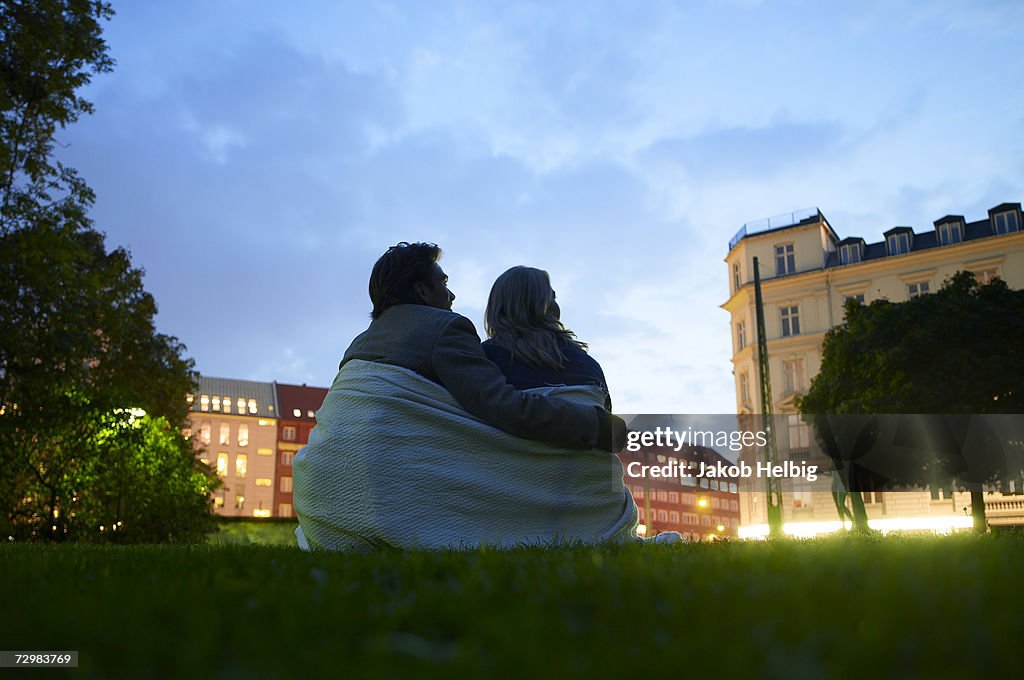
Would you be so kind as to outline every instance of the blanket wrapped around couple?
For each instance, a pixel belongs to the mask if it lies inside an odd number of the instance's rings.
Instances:
[[[318,414],[307,445],[293,458],[294,502],[300,525],[296,532],[300,546],[320,549],[365,551],[385,547],[434,549],[529,545],[636,540],[637,508],[622,480],[622,466],[615,455],[599,450],[570,450],[513,436],[483,422],[462,409],[446,389],[406,368],[354,359],[342,366]],[[540,387],[545,394],[601,405],[605,396],[598,387]]]

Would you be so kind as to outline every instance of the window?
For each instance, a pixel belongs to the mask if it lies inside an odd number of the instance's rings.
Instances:
[[[679,512],[675,511],[669,511],[668,516],[670,522],[674,524],[678,524],[680,520]]]
[[[294,455],[294,452],[288,451],[281,451],[280,464],[283,466],[291,466]]]
[[[638,499],[643,499],[644,497],[644,491],[642,487],[637,487],[634,491],[634,497]]]
[[[208,422],[203,422],[200,427],[200,439],[203,444],[210,444],[211,440],[211,424]]]
[[[963,241],[961,223],[957,221],[938,225],[937,229],[940,245],[944,246],[961,242]]]
[[[242,398],[238,398],[236,401],[236,409],[239,414],[244,414],[246,410],[246,401]]]
[[[293,410],[293,416],[297,418],[301,417],[301,409],[297,408],[296,408],[294,409]]]
[[[749,376],[748,372],[744,371],[739,376],[740,393],[741,403],[746,406],[751,404],[749,380]]]
[[[243,447],[247,446],[249,442],[249,428],[248,424],[239,424],[238,429],[238,440],[237,442],[238,446]]]
[[[795,261],[794,248],[793,244],[785,244],[787,245],[776,246],[775,250],[776,256],[776,275],[779,276],[795,273]]]
[[[741,278],[740,263],[734,263],[732,267],[734,291],[738,290],[741,286]]]
[[[255,478],[255,486],[260,487],[272,487],[272,480],[269,478]]]
[[[219,444],[224,445],[230,444],[230,425],[227,423],[221,423],[219,427]]]
[[[696,496],[691,493],[684,493],[682,496],[682,504],[692,505],[696,503]]]
[[[292,477],[288,476],[281,476],[280,479],[280,491],[288,493],[293,491],[293,481]]]
[[[729,508],[731,511],[738,512],[738,502],[735,500],[730,500],[730,508]],[[733,488],[733,492],[735,493],[735,491]]]
[[[712,508],[715,509],[719,509],[721,506],[721,502],[719,498],[715,496],[712,500]]]
[[[1016,211],[1009,211],[994,215],[994,226],[995,234],[1003,234],[1018,231],[1019,229],[1018,217]]]
[[[799,310],[797,306],[787,306],[780,308],[782,336],[784,337],[800,335]]]
[[[859,242],[852,244],[846,244],[841,246],[839,251],[841,264],[846,265],[856,263],[861,261],[861,251]]]
[[[200,410],[207,413],[210,409],[209,404],[210,404],[210,400],[208,395],[203,394],[200,398]]]
[[[223,413],[231,413],[231,401],[230,397],[224,397],[222,402],[223,404]]]
[[[923,282],[908,284],[908,294],[910,298],[929,293],[929,282]]]
[[[257,408],[257,403],[255,399],[248,399],[248,410],[250,414],[256,414],[258,409]]]
[[[315,418],[315,411],[311,409],[307,411],[307,417],[311,418]]]
[[[844,298],[844,303],[852,299],[856,301],[861,304],[864,304],[865,300],[864,294],[857,294],[853,295],[846,295]]]
[[[237,485],[236,488],[235,509],[243,509],[245,501],[245,485]]]
[[[989,269],[985,270],[974,272],[976,280],[979,284],[984,285],[990,283],[993,279],[998,278],[998,273],[996,269]]]
[[[212,410],[218,413],[221,409],[221,400],[219,396],[212,396]]]
[[[668,502],[671,504],[679,504],[679,492],[668,492]]]
[[[804,359],[791,359],[783,362],[785,390],[785,394],[790,394],[804,391]]]
[[[285,503],[279,504],[278,517],[292,517],[292,508],[291,504]]]
[[[792,449],[809,448],[809,428],[807,424],[799,415],[791,414],[788,418],[789,446]]]
[[[746,343],[745,321],[739,321],[736,325],[737,343],[738,351],[742,350],[746,347],[747,341]]]
[[[898,255],[910,252],[910,237],[908,233],[903,232],[889,235],[886,240],[888,252],[889,255]]]
[[[663,522],[667,521],[667,511],[663,510],[658,510],[657,512],[657,516],[658,520]]]
[[[225,504],[225,500],[223,495],[219,495],[214,498],[214,508],[222,508]]]
[[[704,526],[710,526],[711,522],[711,517],[707,515],[703,515],[702,517],[701,515],[701,525]]]
[[[662,490],[658,490],[656,495],[657,501],[662,502],[667,502],[667,495],[666,491]]]
[[[247,454],[238,454],[235,459],[236,465],[235,464],[236,476],[239,478],[245,478],[247,471]]]
[[[228,455],[225,451],[218,454],[217,461],[217,474],[222,477],[226,476],[228,472]]]
[[[284,426],[282,432],[282,439],[285,441],[296,441],[296,427],[292,426]]]

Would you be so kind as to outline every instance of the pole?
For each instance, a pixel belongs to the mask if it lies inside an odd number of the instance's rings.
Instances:
[[[768,356],[758,258],[754,256],[753,261],[759,378],[761,399],[761,409],[763,421],[762,430],[766,433],[765,462],[772,468],[779,465],[778,460],[773,413]],[[775,475],[766,475],[766,509],[770,537],[780,539],[783,535],[781,481]]]

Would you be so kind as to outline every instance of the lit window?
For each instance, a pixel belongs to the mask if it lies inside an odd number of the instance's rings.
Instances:
[[[294,452],[286,451],[281,452],[280,464],[283,466],[291,466],[294,455]]]
[[[239,414],[244,414],[246,410],[246,401],[242,398],[238,398],[236,401],[236,409]]]
[[[296,441],[296,428],[293,426],[285,426],[282,430],[282,439],[285,441]]]
[[[242,509],[244,505],[245,501],[245,489],[244,485],[237,485],[236,488],[235,509]]]
[[[997,214],[994,217],[994,229],[996,234],[1002,234],[1019,231],[1018,217],[1016,211],[1010,211]]]
[[[269,478],[256,478],[254,484],[258,487],[272,487],[272,480]]]
[[[781,276],[787,274],[795,273],[795,257],[793,244],[785,244],[787,245],[776,246],[775,250],[776,258],[776,275]]]
[[[807,424],[799,415],[792,414],[788,416],[789,444],[791,449],[804,448],[809,447],[809,428]]]
[[[223,477],[227,475],[228,471],[228,454],[223,452],[218,454],[217,461],[217,474]]]
[[[222,508],[225,504],[225,500],[223,495],[214,497],[214,508]]]
[[[311,418],[315,418],[315,411],[313,410],[308,410],[307,413],[307,417]]]
[[[797,306],[788,306],[780,308],[781,318],[781,335],[784,337],[800,335],[799,310]]]
[[[211,424],[208,422],[203,422],[200,426],[200,439],[203,444],[210,444],[211,440]]]
[[[993,279],[998,278],[998,273],[996,269],[990,269],[986,270],[974,272],[976,281],[981,285],[985,285],[991,282]]]
[[[293,410],[293,416],[297,418],[301,417],[301,409],[297,408],[296,408],[294,409]]]
[[[236,454],[235,464],[236,476],[239,478],[245,478],[247,471],[247,454]]]
[[[292,481],[293,483],[292,477],[288,476],[281,476],[280,479],[280,492],[292,492],[293,486]]]
[[[221,409],[221,400],[219,396],[212,396],[212,410],[218,413]]]
[[[929,282],[920,282],[916,283],[908,284],[908,294],[910,298],[929,293]]]
[[[804,391],[804,363],[803,359],[792,359],[783,361],[785,388],[785,393],[790,394]]]
[[[747,341],[746,343],[745,321],[740,321],[736,324],[737,342],[738,350],[742,350],[746,347]]]
[[[194,401],[194,396],[191,394],[186,394],[186,400],[187,404],[192,405]]]
[[[219,444],[224,445],[228,445],[230,442],[230,425],[227,423],[221,423],[219,429]]]
[[[223,404],[223,413],[231,413],[231,401],[230,397],[224,397],[222,402]]]
[[[285,503],[281,503],[279,506],[278,517],[292,517],[292,508],[291,504]]]
[[[910,238],[908,233],[902,233],[892,234],[888,236],[886,241],[889,255],[898,255],[910,252]]]
[[[248,410],[250,414],[256,414],[258,409],[257,408],[257,403],[255,399],[248,399]]]
[[[238,446],[244,447],[248,445],[249,441],[249,425],[244,423],[238,426]]]
[[[961,223],[957,221],[938,225],[937,229],[939,238],[939,242],[942,246],[963,242]]]
[[[271,510],[267,509],[258,508],[253,510],[253,517],[258,518],[269,518],[271,515]]]
[[[209,411],[209,396],[204,394],[200,398],[200,410],[204,412]]]
[[[269,448],[258,448],[257,450],[257,454],[266,456],[273,455],[273,449]]]
[[[201,463],[205,465],[209,465],[209,459],[204,457],[201,457],[200,460]]]

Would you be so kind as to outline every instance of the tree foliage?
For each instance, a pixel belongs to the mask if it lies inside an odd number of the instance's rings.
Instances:
[[[101,23],[113,14],[107,3],[80,0],[5,0],[0,6],[0,269],[5,286],[0,287],[0,504],[4,535],[56,539],[77,538],[97,530],[113,492],[119,500],[113,516],[126,527],[120,536],[146,540],[193,536],[208,525],[210,510],[205,489],[215,482],[205,467],[195,462],[189,441],[180,434],[188,414],[184,396],[194,388],[197,377],[180,341],[155,331],[156,302],[142,287],[142,271],[133,267],[125,249],[106,250],[104,235],[94,229],[88,215],[94,194],[76,173],[53,159],[55,133],[93,108],[77,91],[95,74],[111,70],[113,63],[102,38]],[[126,409],[142,409],[150,416],[129,428],[121,425]],[[147,468],[167,474],[162,491],[148,483]],[[135,480],[127,488],[117,480]],[[165,515],[174,507],[173,522]]]
[[[865,306],[853,300],[847,302],[845,323],[830,330],[824,340],[822,369],[797,407],[805,414],[999,414],[1024,412],[1024,299],[1024,291],[1011,290],[1000,278],[981,286],[971,272],[957,272],[935,294],[919,296],[900,304],[879,300]],[[931,456],[904,467],[905,475],[893,481],[907,485],[937,485],[949,489],[957,474],[942,458]],[[965,418],[918,419],[915,427],[933,431],[918,439],[937,441],[934,432],[938,427],[941,441],[963,441]],[[983,519],[984,508],[980,482],[961,484],[971,490],[976,524]],[[988,481],[996,481],[1002,471],[995,466],[983,471]]]

